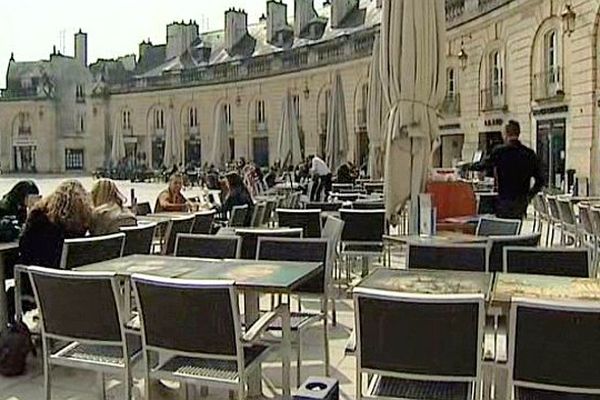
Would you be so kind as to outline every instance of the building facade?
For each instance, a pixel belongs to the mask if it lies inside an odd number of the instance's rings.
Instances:
[[[282,102],[288,91],[292,94],[300,119],[302,141],[305,154],[323,153],[330,87],[334,74],[341,73],[345,94],[351,159],[360,164],[368,155],[367,108],[369,67],[374,39],[378,33],[381,15],[381,0],[331,0],[317,13],[312,0],[294,0],[293,22],[287,21],[287,4],[272,0],[267,2],[267,13],[257,24],[249,25],[244,11],[233,9],[226,11],[224,31],[201,33],[195,21],[170,23],[165,44],[140,43],[139,54],[87,64],[87,38],[83,32],[75,35],[75,58],[53,53],[48,61],[29,63],[10,61],[6,88],[0,97],[0,161],[3,170],[60,172],[72,169],[94,170],[109,159],[111,139],[118,129],[124,134],[128,157],[157,167],[162,159],[166,127],[173,118],[184,140],[185,160],[203,164],[210,159],[216,112],[225,113],[231,158],[245,157],[266,165],[275,161]],[[446,0],[447,34],[447,96],[440,108],[440,148],[434,159],[436,166],[448,167],[458,159],[470,159],[479,149],[486,153],[501,140],[502,127],[510,118],[521,122],[523,141],[537,150],[550,184],[561,188],[568,170],[574,170],[578,177],[589,179],[593,190],[600,193],[600,88],[600,70],[598,66],[600,0]]]

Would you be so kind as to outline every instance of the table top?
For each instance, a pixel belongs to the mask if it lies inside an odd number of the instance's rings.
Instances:
[[[600,202],[600,197],[596,196],[569,196],[568,198],[572,203],[587,202]]]
[[[301,228],[277,227],[268,228],[270,227],[242,227],[238,228],[228,227],[226,228],[221,228],[218,233],[218,235],[241,235],[239,236],[248,235],[267,236],[272,234],[301,232],[304,230]]]
[[[417,294],[483,294],[488,299],[492,283],[493,275],[488,273],[478,272],[450,271],[406,270],[377,269],[369,276],[359,283],[357,287],[361,288]]]
[[[385,236],[382,238],[386,241],[402,243],[431,244],[453,244],[483,243],[487,242],[488,238],[483,236],[478,236],[452,231],[438,231],[435,235],[431,236],[411,235],[389,236]]]
[[[246,290],[252,290],[268,292],[280,292],[285,293],[293,290],[300,285],[320,273],[323,267],[320,263],[296,262],[280,262],[249,260],[216,260],[145,255],[134,255],[126,257],[98,263],[78,268],[79,271],[112,272],[127,277],[137,273],[169,278],[177,278],[195,280],[233,280],[238,288]]]
[[[596,279],[538,275],[528,274],[509,274],[501,273],[496,276],[492,297],[492,302],[499,303],[510,303],[512,298],[519,297],[553,300],[570,300],[593,301],[600,301],[600,280]]]
[[[9,242],[0,242],[0,253],[11,251],[15,250],[19,248],[19,241],[17,240]]]

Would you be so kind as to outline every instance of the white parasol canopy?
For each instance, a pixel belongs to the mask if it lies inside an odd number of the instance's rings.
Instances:
[[[282,167],[290,165],[294,166],[302,161],[302,157],[300,144],[299,127],[298,117],[296,113],[291,94],[288,92],[283,101],[282,108],[282,116],[278,139],[278,158],[280,161]]]
[[[385,132],[386,130],[385,123],[389,111],[387,103],[383,100],[383,90],[380,72],[380,37],[377,36],[374,43],[372,62],[370,67],[369,78],[368,108],[367,121],[369,140],[369,174],[372,179],[381,179],[383,176],[384,160]]]
[[[124,139],[122,130],[119,127],[118,118],[115,122],[114,127],[112,139],[111,154],[111,160],[114,166],[119,162],[126,157],[126,151]]]
[[[334,173],[342,165],[347,161],[348,145],[348,133],[345,100],[341,76],[339,72],[336,72],[334,79],[329,108],[326,141],[326,156],[328,165]]]
[[[170,111],[165,137],[165,143],[163,163],[165,167],[170,168],[183,162],[182,158],[183,152],[183,144],[178,134],[176,119],[173,110]]]
[[[433,147],[438,135],[437,106],[442,103],[445,86],[445,32],[444,1],[404,0],[384,0],[381,31],[381,78],[384,90],[384,96],[390,107],[387,122],[385,184],[386,209],[388,218],[393,219],[411,198],[411,231],[416,229],[416,207],[418,195],[424,189]]]
[[[214,117],[214,127],[212,149],[210,163],[217,167],[224,168],[228,160],[229,153],[228,149],[229,145],[228,139],[227,124],[224,111],[222,105],[218,105],[215,110]]]

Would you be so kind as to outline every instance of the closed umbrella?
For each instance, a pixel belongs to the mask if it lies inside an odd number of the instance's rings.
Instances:
[[[300,144],[299,127],[298,118],[293,102],[292,97],[289,92],[288,92],[283,101],[282,108],[282,116],[278,139],[278,157],[282,167],[290,165],[294,166],[301,162],[302,158]]]
[[[225,114],[221,106],[217,106],[215,110],[214,119],[214,127],[212,149],[210,161],[213,166],[223,168],[228,160],[228,138]]]
[[[163,162],[165,167],[170,168],[176,165],[179,165],[182,161],[182,142],[179,137],[177,128],[176,119],[172,110],[169,114],[169,118],[167,126],[165,137],[165,142],[164,155]]]
[[[374,44],[372,62],[370,67],[369,80],[369,87],[368,106],[367,121],[369,140],[369,174],[372,179],[379,179],[383,176],[385,125],[385,120],[389,111],[387,103],[383,99],[383,90],[380,72],[380,37],[377,36]]]
[[[326,141],[327,159],[327,163],[334,172],[347,161],[348,145],[348,132],[346,115],[345,98],[342,84],[341,75],[337,72],[334,79],[329,108]]]
[[[124,139],[123,135],[122,130],[118,129],[118,120],[116,120],[114,125],[114,129],[113,133],[111,151],[111,160],[114,165],[118,164],[122,159],[126,157],[126,152]]]
[[[382,15],[381,38],[381,79],[383,84],[384,96],[390,107],[387,120],[385,181],[386,210],[389,219],[394,219],[410,198],[411,202],[411,231],[415,233],[417,225],[416,215],[418,194],[424,190],[425,183],[433,147],[438,135],[437,107],[443,99],[445,62],[444,54],[445,34],[444,2],[438,1],[408,0],[385,0]]]

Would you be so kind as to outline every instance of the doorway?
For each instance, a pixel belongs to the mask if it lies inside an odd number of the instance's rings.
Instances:
[[[561,189],[565,180],[566,160],[566,120],[562,118],[548,120],[538,121],[537,126],[537,144],[536,148],[544,176],[549,187]]]

